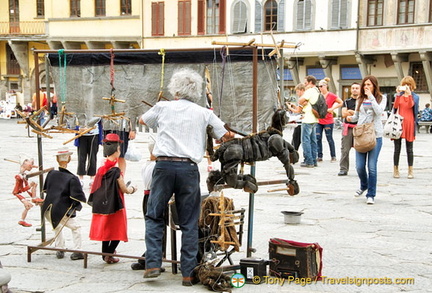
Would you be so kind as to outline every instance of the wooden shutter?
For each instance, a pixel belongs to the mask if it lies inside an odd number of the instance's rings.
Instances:
[[[219,0],[219,34],[225,34],[226,32],[226,0]]]
[[[155,36],[163,36],[164,34],[164,2],[152,2],[152,35]]]
[[[205,7],[206,7],[205,2],[205,0],[198,0],[198,11],[197,15],[198,21],[198,26],[197,31],[198,35],[204,35],[205,33],[205,16],[206,12]]]
[[[185,0],[187,1],[179,1],[178,4],[178,35],[190,35],[191,33],[191,4],[190,0]]]

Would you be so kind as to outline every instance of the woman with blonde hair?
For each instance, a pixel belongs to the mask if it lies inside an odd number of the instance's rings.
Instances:
[[[400,178],[399,167],[399,160],[401,149],[402,139],[405,139],[408,164],[408,179],[414,178],[413,171],[413,143],[415,139],[416,127],[418,114],[419,96],[413,92],[416,88],[416,84],[414,80],[411,76],[405,76],[401,81],[399,86],[397,88],[397,93],[395,96],[394,107],[394,111],[398,110],[400,115],[404,117],[402,124],[402,136],[398,139],[394,139],[394,153],[393,157],[394,167],[393,178]]]

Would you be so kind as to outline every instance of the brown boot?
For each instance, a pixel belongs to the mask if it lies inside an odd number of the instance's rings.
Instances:
[[[414,177],[413,172],[413,166],[408,166],[408,177],[406,178],[411,179],[415,178]]]
[[[400,178],[400,174],[399,171],[398,166],[394,166],[394,170],[393,175],[394,178]]]

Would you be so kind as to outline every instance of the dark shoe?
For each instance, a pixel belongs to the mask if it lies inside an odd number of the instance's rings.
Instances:
[[[119,262],[119,258],[115,258],[111,256],[106,256],[105,255],[104,260],[107,264],[112,264],[117,263]]]
[[[314,168],[314,165],[310,165],[303,162],[303,163],[300,164],[300,167],[313,168]]]
[[[323,158],[318,157],[317,160],[318,162],[322,162],[323,160]]]
[[[131,269],[134,270],[145,270],[145,264],[142,264],[138,262],[136,263],[132,263],[131,265]]]
[[[160,268],[150,268],[152,269],[147,269],[145,272],[143,277],[146,278],[156,278],[160,276],[161,272]]]
[[[338,174],[338,176],[346,176],[347,175],[347,171],[340,171]]]
[[[79,253],[75,252],[71,254],[70,258],[71,260],[75,260],[84,259],[84,255],[81,253]]]
[[[142,263],[136,262],[138,263],[132,263],[131,265],[131,269],[134,270],[145,270],[145,262],[144,264]],[[167,270],[163,267],[160,268],[161,273],[165,272]]]
[[[57,251],[56,253],[56,257],[59,259],[63,259],[64,257],[64,252],[62,251]]]
[[[184,286],[192,286],[198,283],[199,283],[198,279],[194,277],[183,277],[182,284]]]

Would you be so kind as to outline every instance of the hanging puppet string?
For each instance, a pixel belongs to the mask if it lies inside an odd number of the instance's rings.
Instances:
[[[222,74],[220,92],[218,99],[219,97],[219,113],[218,117],[221,117],[222,93],[223,95],[224,79],[225,69],[227,53],[226,55],[226,46],[223,46],[220,51],[220,53],[222,60]]]
[[[158,53],[158,55],[161,55],[162,57],[161,73],[160,90],[157,100],[158,101],[159,101],[163,98],[163,94],[164,78],[164,72],[165,56],[166,54],[164,49],[162,47]]]
[[[60,100],[63,105],[64,105],[66,101],[67,89],[66,70],[66,55],[64,51],[64,49],[60,49],[59,51],[58,49],[59,67],[59,75],[60,87]]]

